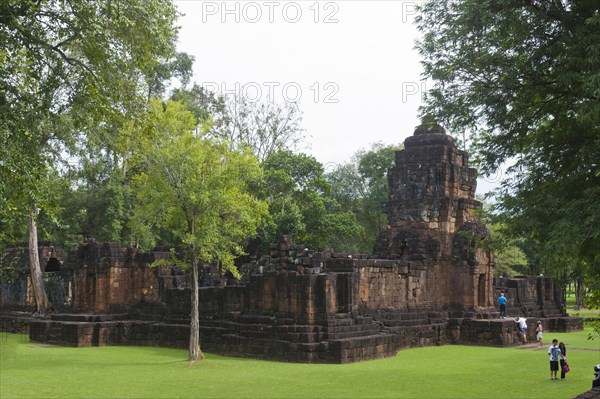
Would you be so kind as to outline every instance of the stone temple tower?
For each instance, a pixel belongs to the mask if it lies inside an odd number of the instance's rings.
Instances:
[[[493,258],[485,239],[489,236],[489,232],[483,223],[478,220],[477,211],[482,210],[482,204],[475,199],[476,181],[476,170],[468,165],[467,152],[457,149],[455,141],[441,126],[434,124],[423,124],[416,129],[413,136],[405,140],[404,149],[396,153],[395,166],[388,171],[389,198],[384,207],[389,223],[388,228],[382,232],[374,248],[374,254],[379,257],[404,261],[412,269],[426,270],[426,290],[430,304],[458,312],[477,313],[492,309],[494,305],[493,290]]]

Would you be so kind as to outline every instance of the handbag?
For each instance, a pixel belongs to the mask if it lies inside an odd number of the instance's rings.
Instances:
[[[564,364],[562,369],[563,373],[568,373],[570,371],[570,367],[569,367],[568,363],[564,362],[566,363]]]

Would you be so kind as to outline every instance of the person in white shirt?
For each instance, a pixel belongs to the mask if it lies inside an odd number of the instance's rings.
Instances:
[[[558,345],[558,340],[553,338],[552,345],[549,347],[548,352],[550,360],[550,380],[557,380],[557,375],[559,360],[561,353],[561,351]]]
[[[539,348],[542,348],[543,344],[543,328],[542,323],[539,319],[536,324],[536,340],[537,338]]]
[[[517,317],[516,319],[515,317],[515,322],[519,324],[518,329],[519,327],[519,331],[522,336],[523,344],[527,344],[527,327],[526,318],[522,317]]]

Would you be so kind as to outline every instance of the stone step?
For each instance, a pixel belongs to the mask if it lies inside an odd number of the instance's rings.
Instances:
[[[384,320],[413,320],[426,319],[430,316],[430,312],[388,312],[383,317]],[[436,316],[437,316],[437,313],[431,313]],[[443,317],[447,317],[446,313]]]
[[[282,333],[318,333],[323,331],[323,327],[319,325],[280,325],[275,327],[276,331]]]
[[[240,331],[236,331],[235,334],[246,338],[263,339],[269,339],[273,337],[273,332],[270,330],[242,330]]]
[[[238,323],[243,324],[273,324],[276,319],[274,316],[262,315],[239,315],[241,316],[234,317],[233,320]]]
[[[275,333],[273,337],[278,340],[295,343],[316,343],[320,342],[325,338],[325,334],[321,332],[316,333]]]
[[[190,318],[178,317],[170,317],[168,318],[164,318],[162,321],[163,323],[168,324],[186,325],[190,325]],[[200,323],[203,324],[207,321],[201,319]]]
[[[84,322],[104,322],[108,321],[129,320],[132,318],[132,315],[128,313],[112,314],[73,314],[66,313],[62,314],[52,314],[50,317],[51,320],[56,321]]]
[[[379,334],[381,330],[378,325],[373,325],[372,327],[360,329],[355,329],[343,331],[328,331],[327,336],[328,340],[336,340],[343,339],[360,338],[370,336],[374,336]]]
[[[550,318],[563,317],[563,312],[562,312],[558,310],[544,310],[542,311],[544,318]]]
[[[384,332],[379,334],[357,337],[334,339],[329,339],[329,347],[335,349],[337,348],[342,349],[351,349],[355,348],[360,349],[371,349],[381,345],[393,345],[393,336]]]
[[[412,320],[384,320],[384,325],[387,327],[394,327],[411,326],[415,326],[428,325],[432,322],[428,319],[414,319]]]
[[[328,333],[343,333],[347,332],[368,331],[379,331],[380,329],[379,324],[371,323],[373,324],[359,324],[344,326],[340,326],[327,329]]]
[[[348,326],[353,325],[355,324],[355,320],[351,318],[327,318],[323,323],[327,328],[331,328],[343,326]]]

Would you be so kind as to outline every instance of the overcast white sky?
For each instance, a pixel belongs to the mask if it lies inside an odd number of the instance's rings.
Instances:
[[[427,84],[421,80],[420,55],[413,49],[418,32],[413,23],[417,5],[423,1],[366,1],[362,0],[328,1],[235,1],[174,0],[175,4],[182,13],[179,49],[195,56],[194,82],[224,94],[236,91],[257,99],[279,102],[298,101],[303,114],[303,125],[306,130],[309,147],[304,151],[314,156],[329,169],[348,161],[356,151],[378,141],[388,144],[402,143],[419,123],[417,111]]]

